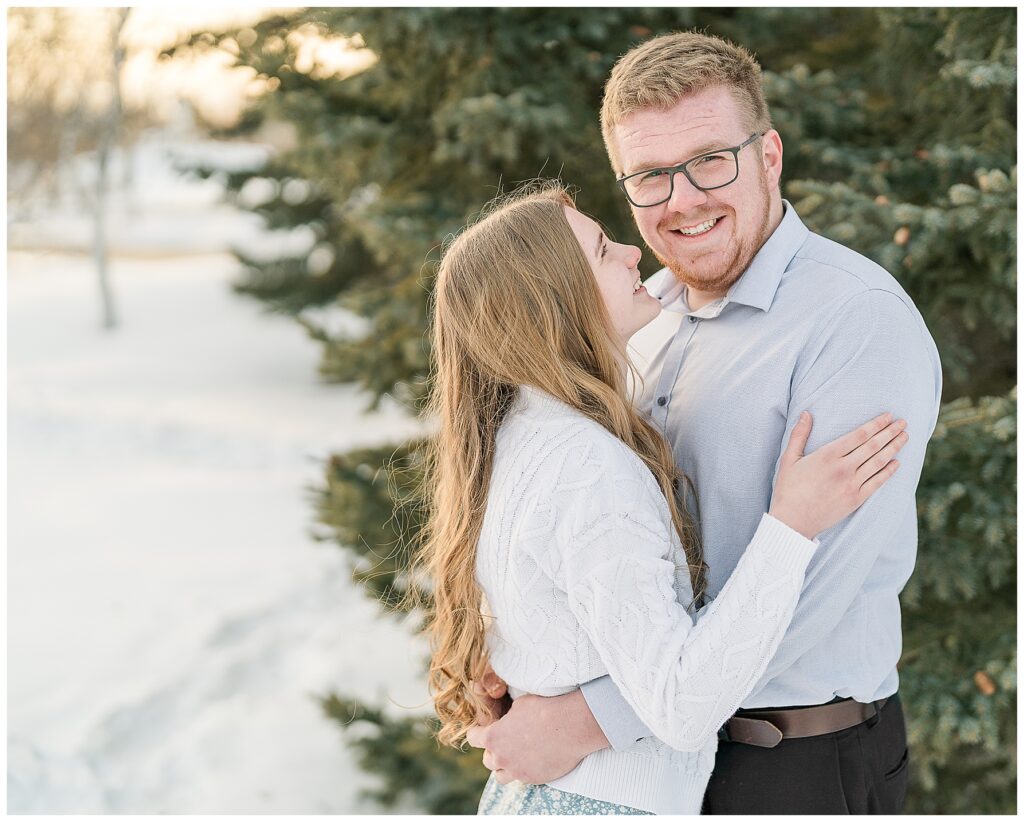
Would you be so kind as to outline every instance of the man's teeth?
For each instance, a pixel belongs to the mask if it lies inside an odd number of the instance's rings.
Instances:
[[[676,229],[680,233],[689,236],[691,236],[703,233],[711,229],[717,223],[717,218],[713,218],[705,222],[695,226]]]

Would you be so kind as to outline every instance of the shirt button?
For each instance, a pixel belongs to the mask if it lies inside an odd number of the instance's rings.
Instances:
[[[691,316],[690,315],[689,320],[690,323],[694,323],[698,322],[698,318],[695,316]]]
[[[664,406],[667,402],[667,398],[666,396],[662,396],[657,398],[657,404],[660,406]]]

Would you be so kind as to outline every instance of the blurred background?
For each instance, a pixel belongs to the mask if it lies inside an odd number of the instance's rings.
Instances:
[[[422,522],[415,500],[425,426],[418,419],[431,355],[424,337],[427,298],[440,243],[496,193],[535,176],[561,176],[619,241],[640,242],[606,163],[597,121],[602,85],[616,57],[649,36],[694,26],[743,44],[759,56],[773,118],[786,146],[783,192],[810,227],[869,256],[894,273],[919,306],[943,356],[945,402],[919,489],[920,547],[917,569],[905,592],[901,687],[912,746],[911,813],[1010,813],[1016,805],[1016,9],[452,9],[152,8],[7,10],[8,690],[8,811],[16,813],[254,813],[473,812],[486,774],[476,750],[461,754],[434,743],[418,615],[394,608],[410,584],[407,552]]]

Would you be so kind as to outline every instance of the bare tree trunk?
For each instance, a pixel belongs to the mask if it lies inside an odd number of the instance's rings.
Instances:
[[[55,203],[61,210],[68,207],[78,192],[73,177],[75,173],[74,163],[77,138],[77,132],[69,117],[61,132],[55,175],[57,182],[57,195]]]
[[[94,256],[100,289],[102,310],[102,325],[104,329],[111,329],[117,326],[117,317],[109,277],[107,226],[108,193],[110,185],[109,174],[110,155],[116,138],[121,116],[120,74],[124,59],[124,50],[121,44],[121,33],[130,10],[123,8],[117,10],[112,38],[113,56],[111,67],[112,97],[106,118],[101,129],[97,149],[97,178],[96,182]]]
[[[129,213],[134,212],[136,204],[136,171],[135,166],[137,155],[135,143],[122,146],[123,158],[122,176],[120,185],[123,189],[127,209]]]

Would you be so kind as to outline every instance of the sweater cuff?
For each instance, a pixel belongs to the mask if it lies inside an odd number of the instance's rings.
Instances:
[[[803,572],[819,544],[819,539],[810,540],[769,514],[764,513],[751,543],[758,543],[760,551],[772,559],[777,565]]]

